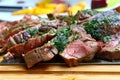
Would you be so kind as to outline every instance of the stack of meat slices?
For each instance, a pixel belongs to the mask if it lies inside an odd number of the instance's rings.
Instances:
[[[66,24],[61,23],[61,21],[55,20],[52,21],[54,22],[50,21],[46,23],[48,24],[43,24],[40,22],[36,23],[36,25],[33,25],[33,23],[30,23],[34,26],[24,28],[24,29],[19,26],[20,27],[16,28],[13,27],[15,26],[11,26],[10,29],[13,31],[13,33],[11,32],[12,35],[9,36],[6,43],[4,45],[1,50],[1,54],[3,52],[8,52],[4,55],[4,59],[7,60],[11,59],[9,58],[19,57],[24,58],[25,62],[26,63],[28,68],[30,68],[34,66],[36,64],[43,61],[48,61],[55,57],[57,55],[58,55],[63,58],[68,65],[69,66],[73,66],[77,65],[79,61],[84,61],[91,60],[94,56],[97,50],[99,49],[98,44],[89,34],[87,34],[85,30],[80,26],[73,26],[69,27],[70,29],[70,34],[67,34],[66,31]],[[63,50],[59,50],[58,48],[60,48],[59,45],[54,45],[55,40],[57,40],[56,38],[60,37],[62,35],[63,39],[64,37],[63,33],[65,33],[68,35],[66,39],[65,39],[67,43],[64,45],[62,46],[64,47]],[[19,31],[16,33],[14,33],[13,29],[17,30],[16,29]],[[58,35],[57,32],[58,34],[61,30],[62,33]],[[56,22],[57,22],[57,24],[53,24]],[[28,24],[25,26],[29,26]],[[10,31],[9,29],[8,32]],[[30,22],[32,22],[31,20]],[[17,25],[16,23],[15,25]],[[27,23],[27,20],[26,21]],[[28,21],[29,23],[29,20]]]
[[[13,35],[18,33],[23,30],[27,28],[33,27],[38,24],[40,24],[39,21],[40,20],[35,19],[37,20],[34,20],[30,17],[32,16],[26,15],[22,20],[11,22],[1,22],[0,25],[0,47],[3,47],[6,43],[11,35],[12,37]]]
[[[55,38],[60,36],[62,35],[57,36],[57,35],[52,39],[42,46],[40,47],[35,48],[24,54],[22,54],[23,57],[26,63],[28,68],[30,68],[34,66],[36,64],[42,61],[48,61],[52,59],[56,55],[58,55],[63,58],[68,66],[74,66],[78,65],[78,62],[85,61],[87,61],[93,59],[93,58],[95,54],[99,49],[98,43],[88,34],[86,34],[86,33],[82,27],[78,26],[73,28],[72,27],[71,33],[72,33],[69,37],[67,41],[66,45],[63,51],[59,51],[59,45],[53,45],[53,42],[57,39]],[[62,43],[61,44],[62,46]]]
[[[120,32],[118,32],[118,33],[110,36],[111,39],[106,43],[102,43],[101,48],[101,50],[97,53],[95,57],[99,59],[113,60],[119,60],[120,58]]]
[[[88,34],[86,32],[82,27],[78,26],[76,28],[75,26],[72,30],[72,33],[77,33],[78,36],[79,34],[79,37],[75,40],[71,42],[70,40],[70,42],[63,51],[64,52],[62,52],[59,54],[65,61],[68,66],[74,66],[78,65],[79,62],[89,61],[93,59],[98,50],[100,50],[100,48],[98,42],[97,43],[95,39],[94,39]],[[71,41],[73,37],[73,40],[76,35],[76,34],[75,35],[73,34],[70,38]]]
[[[4,47],[2,47],[0,53],[6,52],[5,56],[4,54],[4,59],[7,60],[9,60],[11,58],[19,57],[23,58],[28,68],[32,68],[35,64],[37,64],[41,62],[48,61],[52,59],[57,56],[61,57],[66,63],[69,66],[74,66],[78,65],[79,62],[88,61],[92,60],[95,57],[102,59],[109,59],[111,60],[116,59],[120,59],[120,36],[119,38],[120,33],[120,29],[119,25],[114,25],[120,22],[120,20],[118,17],[117,19],[118,21],[114,21],[115,19],[112,21],[106,20],[106,16],[110,17],[112,14],[114,18],[114,14],[115,16],[117,14],[113,12],[105,12],[101,13],[95,12],[95,14],[91,15],[84,15],[79,12],[74,16],[76,17],[73,18],[69,17],[69,18],[63,17],[61,21],[61,19],[56,17],[54,20],[49,20],[45,22],[42,22],[38,20],[34,20],[27,16],[22,20],[16,22],[12,22],[15,23],[9,26],[11,27],[6,27],[1,31],[0,32],[0,42],[3,43],[3,42],[5,43],[0,45]],[[102,24],[102,28],[100,30],[107,32],[110,32],[111,39],[106,43],[102,41],[95,41],[98,40],[100,39],[94,39],[95,37],[90,33],[89,35],[88,33],[91,29],[87,31],[82,25],[83,25],[88,22],[93,21],[100,18],[104,18],[105,16],[104,24],[101,23],[103,22],[94,22],[97,23]],[[105,36],[109,36],[107,33]],[[106,25],[109,23],[110,23],[110,25]],[[111,26],[109,29],[108,26]],[[77,23],[76,25],[76,21],[77,19]],[[92,12],[87,11],[90,13]]]
[[[91,35],[87,34],[83,27],[79,25],[71,26],[67,23],[72,21],[65,22],[65,20],[56,19],[49,21],[45,22],[41,22],[38,20],[34,20],[29,17],[31,16],[27,16],[22,20],[10,23],[15,23],[8,27],[4,27],[6,28],[2,30],[0,34],[1,43],[3,42],[5,43],[0,46],[3,46],[0,51],[0,53],[6,52],[3,59],[8,60],[11,58],[19,57],[23,58],[28,68],[30,68],[39,63],[43,61],[48,61],[55,57],[57,55],[62,58],[66,63],[69,66],[74,66],[78,65],[78,62],[91,60],[95,57],[94,56],[96,53],[100,48],[98,44],[95,39],[92,38]],[[84,15],[80,15],[80,21],[82,17],[83,18],[82,20],[89,18],[90,16],[84,18]]]
[[[100,59],[111,60],[120,60],[120,14],[115,11],[111,11],[113,10],[109,11],[101,12],[95,15],[88,19],[89,21],[86,23],[90,24],[88,30],[86,28],[87,33],[91,34],[91,36],[97,40],[98,43],[99,41],[99,46],[101,46],[101,48],[98,52],[97,50],[97,55],[96,53],[95,58],[99,59],[102,60]],[[100,37],[97,37],[98,36]]]

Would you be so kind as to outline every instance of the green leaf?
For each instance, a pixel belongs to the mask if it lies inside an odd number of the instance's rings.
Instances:
[[[53,40],[52,45],[56,47],[58,50],[58,51],[62,52],[60,51],[63,51],[66,46],[68,42],[68,38],[71,34],[71,30],[70,27],[65,27],[61,29],[56,32],[56,36],[57,35],[55,39]]]
[[[31,29],[29,28],[28,27],[27,31],[31,36],[35,37],[39,31],[38,28]]]

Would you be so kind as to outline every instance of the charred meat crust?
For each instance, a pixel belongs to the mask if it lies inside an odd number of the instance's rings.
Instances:
[[[36,34],[29,31],[28,33],[28,30],[23,30],[25,31],[22,31],[10,37],[6,44],[5,45],[0,51],[0,53],[3,53],[4,52],[11,47],[17,44],[23,43],[27,42],[30,38],[37,36],[38,36],[42,35],[36,32]],[[43,32],[45,31],[45,33],[46,33],[53,28],[55,27],[51,27],[48,29],[46,28],[46,32],[44,27],[45,26],[47,25],[40,26],[42,25],[38,25],[29,29],[34,31],[35,29],[36,31],[39,30],[40,30],[40,32],[44,31]],[[34,34],[36,35],[33,35]]]
[[[28,20],[27,16],[28,18],[28,15],[26,15],[22,20],[11,22],[6,22],[0,23],[0,28],[2,28],[2,30],[0,32],[0,44],[1,42],[0,46],[2,47],[9,38],[10,36],[14,36],[13,35],[18,33],[23,30],[27,28],[33,27],[38,24],[40,24],[39,20],[35,19],[32,19],[30,15]],[[4,28],[3,29],[3,27],[4,27]]]
[[[21,54],[24,54],[33,49],[41,46],[48,41],[52,39],[55,35],[56,34],[51,34],[47,33],[41,36],[37,36],[39,37],[29,39],[26,43],[22,44],[19,44],[12,47],[8,49],[8,52],[10,52],[14,54],[14,56],[21,56]]]
[[[23,57],[26,63],[28,68],[30,68],[34,66],[36,64],[43,61],[48,61],[52,59],[55,55],[55,54],[59,53],[58,52],[59,51],[56,51],[57,49],[53,48],[51,44],[50,46],[49,42],[48,44],[45,44],[44,46],[37,48],[34,49],[30,51],[25,54],[22,54]],[[57,52],[57,53],[53,53],[55,52],[54,51]],[[56,49],[54,50],[52,49]]]

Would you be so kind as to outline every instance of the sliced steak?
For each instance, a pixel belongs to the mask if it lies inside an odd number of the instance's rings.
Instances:
[[[106,41],[104,41],[104,39],[106,36],[114,35],[115,34],[119,32],[120,32],[120,17],[119,13],[118,13],[114,11],[108,11],[106,12],[102,12],[95,15],[90,18],[89,19],[84,25],[85,26],[84,29],[88,32],[86,33],[91,34],[92,37],[97,40],[103,40],[105,43]]]
[[[113,60],[120,59],[120,33],[117,33],[117,34],[109,36],[110,38],[109,37],[107,41],[109,42],[105,42],[107,43],[102,42],[102,46],[100,43],[101,49],[102,50],[98,51],[98,52],[95,56],[96,58],[103,59]]]
[[[32,19],[31,16],[25,16],[22,20],[11,22],[7,22],[6,25],[2,26],[5,27],[1,29],[0,34],[0,43],[3,43],[1,44],[0,45],[0,46],[4,45],[6,43],[10,36],[14,36],[13,35],[18,33],[23,30],[27,28],[34,27],[36,25],[40,24],[39,20],[35,19]],[[1,25],[0,27],[2,27]],[[28,17],[29,17],[29,18],[28,19]]]
[[[42,25],[38,25],[35,27],[33,27],[29,29],[22,31],[16,34],[11,37],[10,37],[5,46],[1,49],[0,53],[2,53],[8,49],[9,48],[17,44],[23,43],[27,42],[30,38],[42,35],[42,34],[47,33],[48,30],[49,31],[52,27],[49,29],[46,28],[46,31],[42,29],[45,28],[43,27],[47,25],[40,26]],[[43,28],[41,28],[42,26]],[[45,31],[45,32],[44,33],[44,31]]]
[[[70,36],[69,36],[67,41],[65,42],[67,42],[64,48],[62,52],[61,50],[59,55],[64,59],[68,66],[73,66],[78,65],[78,62],[81,61],[86,61],[91,60],[94,56],[95,54],[98,50],[99,49],[98,44],[95,39],[94,39],[88,34],[86,32],[83,27],[79,26],[71,26],[71,32],[72,32]],[[56,46],[57,46],[57,49],[61,48],[57,45]]]
[[[43,35],[38,37],[29,39],[26,43],[22,44],[18,44],[8,49],[8,53],[9,52],[13,54],[15,55],[13,56],[22,56],[20,55],[24,54],[33,49],[41,46],[48,41],[52,39],[55,35],[56,34],[53,34],[47,33]]]
[[[95,54],[98,50],[99,48],[98,47],[98,43],[95,41],[90,41],[84,42],[79,39],[69,44],[60,55],[65,61],[68,66],[74,66],[78,65],[78,62],[87,61],[93,59],[93,58]]]
[[[7,42],[3,48],[1,49],[0,53],[3,53],[4,52],[9,48],[17,44],[24,42],[28,39],[32,37],[25,29],[24,31],[22,31],[9,38]],[[24,37],[23,38],[23,36],[24,36]]]
[[[103,47],[102,45],[102,50],[101,48],[100,52],[97,53],[95,57],[100,59],[104,59],[113,60],[120,59],[120,39],[117,38],[117,39],[112,40],[105,44],[104,45]]]
[[[44,45],[44,46],[37,48],[34,49],[25,54],[23,54],[23,59],[24,57],[25,63],[26,63],[28,68],[30,68],[34,66],[36,64],[43,61],[48,61],[52,59],[55,55],[56,54],[58,53],[57,49],[52,47],[53,46],[49,43],[47,44]],[[57,53],[54,53],[55,52]]]
[[[6,28],[9,28],[13,26],[14,25],[10,23],[12,22],[0,22],[0,47],[3,47],[6,42],[5,38],[4,37],[4,33],[2,36],[2,33],[6,30],[8,29]]]
[[[72,34],[77,34],[75,33],[79,34],[79,38],[83,41],[91,40],[95,41],[95,39],[90,36],[92,35],[88,34],[87,33],[83,27],[79,25],[76,26],[75,25],[72,29]]]

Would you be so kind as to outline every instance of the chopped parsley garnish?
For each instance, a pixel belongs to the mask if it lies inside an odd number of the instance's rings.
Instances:
[[[56,30],[54,29],[52,29],[48,32],[51,34],[55,34],[56,32]]]
[[[105,42],[109,42],[112,37],[111,36],[107,36],[103,38],[104,43]]]
[[[39,31],[39,29],[37,28],[32,29],[28,28],[27,31],[31,36],[35,37]]]
[[[120,23],[117,22],[120,22],[120,18],[119,20],[117,17],[110,16],[112,17],[104,17],[96,19],[93,20],[84,24],[85,28],[84,28],[87,32],[87,33],[91,34],[91,36],[97,40],[103,40],[104,42],[108,42],[109,40],[110,38],[111,40],[110,35],[115,34],[116,31],[117,33],[117,29],[116,28],[120,27],[118,25],[120,25]],[[116,23],[117,25],[115,25]]]
[[[61,51],[59,52],[63,51],[66,46],[68,42],[68,39],[71,34],[71,30],[70,27],[65,27],[61,29],[56,32],[56,37],[53,41],[52,43],[54,47],[55,46],[58,50],[59,51]]]
[[[91,22],[87,22],[85,25],[85,29],[87,32],[87,33],[91,34],[93,38],[98,39],[102,39],[103,37],[103,36],[100,32],[100,25],[98,28],[97,22],[98,24],[97,20],[92,20]]]
[[[79,34],[75,34],[72,39],[72,43],[73,42],[78,39],[80,35]]]

